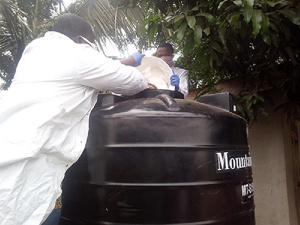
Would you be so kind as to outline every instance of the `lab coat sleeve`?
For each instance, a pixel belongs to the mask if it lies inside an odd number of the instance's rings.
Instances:
[[[172,67],[172,69],[176,75],[178,75],[180,79],[179,87],[178,91],[182,93],[184,96],[184,98],[186,98],[189,92],[189,80],[188,71],[177,67]]]
[[[92,87],[98,90],[107,90],[111,91],[115,93],[126,95],[132,95],[137,93],[147,88],[148,88],[147,82],[141,73],[135,68],[130,66],[126,66],[122,64],[118,61],[107,58],[103,56],[99,53],[86,46],[78,60],[78,67],[79,73],[76,81],[80,84]]]
[[[189,78],[188,77],[188,72],[186,69],[180,76],[180,80],[179,89],[178,91],[182,93],[184,96],[184,98],[186,98],[189,92],[189,87],[188,82]]]

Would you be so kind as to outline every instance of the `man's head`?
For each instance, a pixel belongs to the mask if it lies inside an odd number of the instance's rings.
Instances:
[[[173,60],[174,54],[173,56],[174,51],[172,45],[169,43],[161,43],[158,47],[156,52],[156,56],[159,58],[160,58],[166,62],[169,66],[173,66]]]
[[[84,38],[88,39],[89,42],[94,42],[95,38],[94,34],[90,25],[87,21],[82,18],[81,17],[71,13],[67,13],[58,17],[54,23],[52,30],[63,34],[67,36],[77,43],[82,43],[86,42]],[[84,37],[83,40],[81,37]]]

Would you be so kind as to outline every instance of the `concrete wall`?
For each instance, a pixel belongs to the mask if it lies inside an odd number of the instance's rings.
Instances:
[[[253,176],[254,192],[256,225],[299,225],[300,221],[298,221],[299,210],[296,206],[297,197],[296,192],[295,170],[299,170],[299,168],[294,168],[295,165],[293,159],[293,146],[291,142],[291,128],[282,112],[274,112],[274,107],[268,106],[269,118],[264,118],[261,114],[258,118],[258,122],[249,127],[249,141],[250,149],[253,165]],[[222,85],[223,91],[228,91],[235,95],[239,92],[237,84],[227,83]],[[198,91],[191,91],[187,99],[193,99]]]
[[[293,172],[291,156],[292,156],[291,145],[287,143],[290,132],[284,124],[286,121],[281,112],[270,113],[269,118],[259,117],[257,122],[249,130],[249,142],[251,154],[253,162],[254,193],[254,198],[256,207],[255,211],[256,219],[256,225],[298,225],[295,200],[297,200],[291,196],[295,196],[294,187],[295,187],[292,174]]]

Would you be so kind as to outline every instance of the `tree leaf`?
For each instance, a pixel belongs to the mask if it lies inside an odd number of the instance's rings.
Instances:
[[[246,117],[245,111],[241,104],[238,104],[237,106],[237,110],[240,114],[241,112],[242,117],[246,118],[244,117]]]
[[[249,23],[252,17],[253,12],[253,8],[251,7],[247,4],[245,4],[243,13],[244,19],[247,25]]]
[[[185,35],[185,31],[187,27],[187,22],[186,24],[185,22],[181,24],[178,30],[177,37],[178,41],[182,41]]]
[[[291,10],[286,9],[284,10],[276,10],[285,16],[293,23],[297,25],[300,25],[300,16],[293,11]]]
[[[202,37],[202,30],[201,26],[197,25],[196,24],[194,31],[194,33],[195,37],[194,37],[196,44],[200,44]]]
[[[183,5],[182,5],[180,9],[180,11],[184,13],[186,15],[188,15],[189,8],[187,6]]]
[[[254,3],[254,0],[245,0],[246,3],[251,7],[253,7]]]
[[[279,30],[276,25],[277,24],[271,23],[269,25],[271,29],[277,33],[279,33]]]
[[[252,105],[252,101],[247,101],[246,104],[246,108],[249,110],[250,109]]]
[[[275,2],[271,1],[266,1],[266,2],[269,6],[274,7],[278,4],[282,5],[286,5],[291,4],[287,1],[281,1],[283,0]]]
[[[239,21],[240,14],[238,13],[233,13],[230,18],[229,21],[231,24],[236,25],[237,25],[238,19]]]
[[[203,31],[208,37],[210,34],[210,27],[208,27],[204,29]]]
[[[238,6],[242,6],[243,4],[244,3],[240,0],[237,0],[233,1],[234,4]]]
[[[158,28],[157,23],[151,23],[149,27],[149,35],[151,40],[154,40],[155,35],[157,34]]]
[[[219,27],[218,32],[219,36],[221,41],[223,45],[226,45],[226,40],[225,36],[226,32],[226,28],[224,27],[220,28]]]
[[[263,41],[268,45],[271,45],[271,41],[270,36],[267,35],[263,37]]]
[[[174,16],[173,21],[174,19],[174,23],[175,23],[180,20],[184,18],[185,16],[183,14],[179,14],[179,15]]]
[[[185,45],[184,46],[184,51],[183,49],[184,54],[189,54],[193,51],[195,43],[193,39],[194,37],[193,38],[191,34],[187,39],[187,41]]]
[[[199,6],[196,6],[192,8],[192,11],[198,11],[199,10]]]
[[[254,105],[256,104],[258,99],[256,98],[254,98],[252,102],[253,106]]]
[[[259,107],[259,109],[262,114],[265,118],[267,118],[269,114],[267,112],[265,108]]]
[[[262,37],[265,38],[268,32],[269,28],[269,20],[268,16],[264,13],[262,13],[262,17],[261,30]]]
[[[205,17],[208,21],[208,22],[212,22],[214,18],[210,13],[199,13],[195,15],[197,16],[201,16]]]
[[[221,2],[220,2],[218,6],[218,10],[219,9],[223,6],[224,3],[228,1],[229,0],[225,0]]]
[[[253,30],[254,37],[256,37],[259,33],[261,29],[262,21],[262,12],[259,10],[253,10],[252,18]]]
[[[263,97],[259,95],[256,95],[257,99],[262,102],[264,102],[265,101]]]
[[[186,18],[188,25],[191,29],[194,29],[196,23],[196,19],[195,16],[187,16]]]
[[[217,51],[217,52],[224,53],[224,50],[222,48],[216,41],[212,40],[211,39],[210,45],[213,49]]]

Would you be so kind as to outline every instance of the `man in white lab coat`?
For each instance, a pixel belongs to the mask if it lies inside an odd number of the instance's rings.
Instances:
[[[38,225],[45,220],[54,207],[55,201],[61,194],[60,186],[66,170],[78,159],[84,149],[87,137],[89,115],[97,100],[98,90],[108,90],[125,95],[131,95],[148,88],[147,83],[141,74],[133,67],[124,65],[138,65],[143,55],[137,53],[121,61],[114,61],[104,57],[91,47],[94,40],[94,35],[90,26],[85,20],[73,14],[64,14],[57,19],[51,32],[47,32],[45,36],[32,42],[27,46],[19,63],[11,86],[5,94],[1,92],[0,105],[0,225]]]
[[[162,43],[157,47],[156,56],[159,58],[163,60],[169,65],[173,72],[173,74],[170,78],[170,82],[172,86],[175,86],[175,90],[176,90],[182,93],[185,97],[187,96],[189,91],[188,82],[189,78],[188,77],[188,71],[181,68],[177,67],[174,66],[173,57],[174,59],[174,51],[173,46],[169,43]]]

